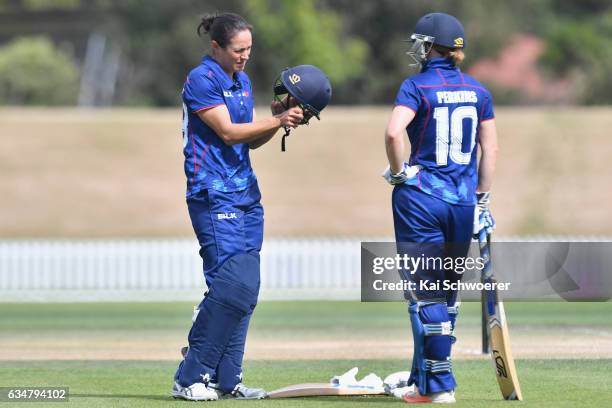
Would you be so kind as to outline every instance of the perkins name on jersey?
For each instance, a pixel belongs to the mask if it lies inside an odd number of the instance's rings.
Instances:
[[[436,93],[439,104],[446,103],[464,103],[469,102],[476,103],[478,100],[477,95],[475,91],[440,91]]]

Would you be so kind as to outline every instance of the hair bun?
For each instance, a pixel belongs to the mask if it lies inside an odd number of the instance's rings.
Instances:
[[[197,29],[198,35],[201,36],[202,34],[202,29],[205,34],[209,33],[212,27],[213,23],[217,16],[218,15],[207,14],[201,18],[201,22]]]
[[[245,30],[252,31],[252,26],[246,22],[245,18],[233,13],[225,12],[221,13],[207,14],[203,16],[197,30],[198,35],[202,37],[204,33],[210,35],[211,41],[215,41],[221,48],[225,48],[231,41],[234,35],[239,32]]]

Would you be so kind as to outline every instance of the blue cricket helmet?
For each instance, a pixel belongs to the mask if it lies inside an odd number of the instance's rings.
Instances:
[[[320,112],[327,106],[331,98],[332,90],[330,81],[324,73],[318,67],[311,65],[301,65],[288,68],[282,71],[274,86],[274,92],[275,96],[289,94],[295,98],[304,112],[319,119]]]
[[[318,67],[311,65],[301,65],[293,67],[287,68],[283,70],[275,82],[273,89],[275,99],[283,104],[287,99],[283,95],[290,95],[295,99],[304,113],[304,118],[301,124],[308,124],[309,119],[313,116],[320,120],[320,113],[328,104],[331,98],[332,90],[330,81],[324,73]],[[286,127],[285,132],[282,139],[281,150],[285,152],[285,139],[289,136],[291,129]]]
[[[407,53],[415,62],[410,66],[422,66],[426,59],[432,47],[436,45],[452,49],[461,49],[465,47],[465,38],[464,29],[461,23],[454,17],[448,14],[442,13],[430,13],[420,18],[417,23],[413,33],[408,41],[412,43],[411,49]]]
[[[420,18],[415,26],[414,34],[422,35],[433,38],[433,44],[449,48],[465,48],[465,33],[462,25],[456,17],[445,13],[430,13]]]

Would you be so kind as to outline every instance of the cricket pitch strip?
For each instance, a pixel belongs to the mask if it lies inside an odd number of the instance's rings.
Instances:
[[[180,360],[180,348],[186,344],[182,336],[159,333],[142,334],[135,338],[124,332],[114,334],[82,335],[71,333],[54,336],[46,335],[37,337],[3,336],[0,340],[0,360]],[[317,339],[268,338],[268,336],[249,336],[245,358],[249,360],[271,360],[386,359],[411,358],[413,344],[408,332],[402,335],[380,338],[368,338],[362,334],[357,338],[351,339],[348,335],[341,338],[324,337]],[[582,358],[612,358],[612,331],[569,328],[545,334],[533,333],[523,328],[513,329],[511,341],[515,357],[519,359]],[[464,359],[490,359],[488,355],[481,354],[480,333],[464,333],[453,347],[453,358]],[[588,335],[589,342],[584,341]]]

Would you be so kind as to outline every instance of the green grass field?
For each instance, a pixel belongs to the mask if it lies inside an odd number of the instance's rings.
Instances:
[[[192,305],[185,303],[94,303],[90,304],[0,304],[0,386],[66,386],[70,388],[70,401],[64,404],[39,402],[36,406],[115,407],[184,406],[186,402],[172,400],[169,396],[173,373],[178,361],[178,347],[183,343],[189,324],[188,312]],[[306,358],[297,352],[286,358],[260,354],[248,344],[245,366],[245,382],[270,390],[291,384],[305,382],[322,382],[355,366],[360,368],[359,378],[372,371],[382,377],[409,367],[409,353],[398,349],[395,358],[360,358],[367,350],[358,349],[366,340],[378,345],[382,351],[394,345],[388,341],[408,342],[409,335],[407,314],[400,303],[363,304],[355,302],[264,302],[259,305],[253,320],[249,344],[284,342],[290,346],[304,343],[346,341],[345,346],[357,348],[350,355],[326,358]],[[510,303],[507,307],[519,375],[525,401],[519,405],[529,407],[607,407],[611,401],[612,359],[609,352],[612,337],[611,303]],[[459,385],[457,395],[459,407],[509,406],[519,403],[501,401],[491,361],[481,356],[455,359],[455,371]],[[388,397],[326,397],[285,400],[215,402],[215,407],[242,404],[256,406],[319,407],[403,405],[401,401]],[[479,304],[471,303],[463,305],[460,317],[459,345],[466,339],[479,336]],[[525,351],[535,342],[541,342],[561,351],[555,357],[537,358]],[[93,352],[105,350],[104,358],[70,358],[62,347],[72,347]],[[599,358],[566,358],[574,347],[587,349],[594,344],[600,349]],[[123,349],[130,346],[129,341],[137,341],[143,352],[133,359],[118,359]],[[168,357],[156,351],[157,342],[172,350]],[[573,331],[578,334],[569,342],[565,336]],[[0,407],[22,405],[0,402]],[[42,342],[45,353],[35,350]]]
[[[176,364],[165,361],[52,361],[48,362],[0,362],[0,380],[3,386],[21,385],[56,386],[70,386],[69,406],[108,407],[190,406],[188,402],[175,401],[169,396],[170,380]],[[607,360],[527,360],[517,362],[525,401],[521,403],[501,401],[491,363],[487,361],[459,361],[456,365],[458,407],[480,407],[518,405],[528,407],[606,407],[612,398],[609,385],[612,362]],[[253,361],[244,365],[251,383],[270,389],[286,386],[288,382],[297,383],[329,378],[354,364],[364,372],[391,372],[405,369],[403,362],[388,360],[361,360],[346,362],[313,360],[315,361]],[[403,406],[403,402],[390,397],[320,397],[278,400],[254,401],[223,401],[212,403],[216,406],[230,406],[243,404],[262,407],[340,407],[349,406],[372,407],[384,405]],[[35,405],[59,406],[57,403]]]

